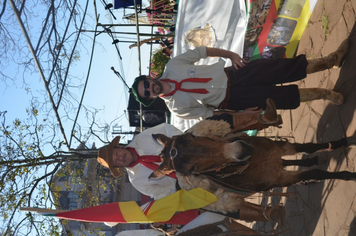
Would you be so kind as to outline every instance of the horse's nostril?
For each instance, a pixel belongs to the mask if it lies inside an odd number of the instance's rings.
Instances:
[[[244,159],[248,156],[251,156],[252,154],[253,149],[252,146],[251,146],[244,142],[240,142],[241,148],[241,155],[239,159]]]

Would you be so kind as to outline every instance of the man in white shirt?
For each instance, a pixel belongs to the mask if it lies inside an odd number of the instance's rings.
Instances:
[[[235,53],[221,49],[201,46],[177,56],[169,61],[161,78],[157,79],[146,76],[137,77],[132,86],[132,91],[136,99],[145,106],[149,106],[157,97],[162,98],[171,112],[175,113],[179,117],[187,119],[204,119],[221,113],[215,109],[243,110],[253,107],[266,109],[266,99],[271,98],[275,103],[277,109],[295,109],[303,102],[319,99],[327,99],[337,105],[343,104],[343,96],[339,93],[327,89],[315,88],[300,88],[296,85],[274,86],[276,84],[292,82],[305,78],[307,74],[332,68],[334,66],[341,66],[344,58],[349,48],[349,40],[346,39],[337,50],[326,57],[312,60],[307,60],[304,54],[292,59],[283,58],[273,59],[261,59],[248,62]],[[210,65],[194,65],[199,59],[208,57],[222,57],[230,59],[233,66],[224,69],[224,62],[220,59],[218,63]]]
[[[103,165],[110,168],[111,173],[115,177],[119,177],[121,174],[120,168],[125,168],[128,174],[129,180],[136,189],[142,193],[156,200],[166,196],[176,191],[176,178],[167,176],[158,180],[148,179],[148,177],[161,162],[158,156],[162,150],[162,146],[152,138],[152,134],[159,133],[164,134],[169,137],[182,134],[182,132],[173,126],[168,124],[160,124],[160,125],[150,128],[135,136],[135,138],[126,146],[119,145],[120,136],[118,136],[107,146],[105,146],[99,149],[98,158],[98,162]],[[157,161],[153,160],[151,161],[152,165],[149,164],[150,160],[146,161],[138,161],[143,156],[157,156]],[[153,166],[154,169],[150,169],[150,166]]]

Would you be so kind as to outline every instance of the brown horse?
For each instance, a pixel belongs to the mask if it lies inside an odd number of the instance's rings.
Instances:
[[[204,137],[197,137],[189,133],[169,138],[160,134],[152,135],[164,147],[161,154],[162,164],[151,174],[149,178],[158,178],[173,171],[176,171],[179,183],[183,189],[190,189],[196,187],[201,187],[212,192],[218,196],[220,202],[215,204],[220,206],[209,205],[207,209],[225,213],[237,211],[240,206],[244,202],[242,198],[238,201],[231,201],[231,197],[237,198],[247,196],[255,192],[265,191],[275,187],[280,187],[289,186],[302,181],[331,179],[356,180],[356,173],[352,173],[347,171],[337,172],[330,172],[319,169],[315,169],[304,171],[288,171],[283,168],[290,165],[309,166],[318,164],[317,157],[300,160],[285,160],[280,157],[287,155],[292,155],[300,152],[311,153],[322,150],[331,150],[356,144],[356,140],[355,136],[325,143],[316,144],[310,143],[301,144],[297,143],[290,143],[287,141],[273,141],[267,138],[261,137],[252,137],[244,136],[236,139],[223,142]]]

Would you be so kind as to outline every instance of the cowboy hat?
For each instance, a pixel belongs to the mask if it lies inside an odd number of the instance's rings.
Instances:
[[[113,157],[112,159],[113,154],[113,150],[115,147],[119,147],[120,136],[116,136],[109,145],[108,145],[101,147],[98,151],[98,156],[97,161],[102,165],[110,169],[110,171],[114,177],[119,177],[121,174],[119,167],[115,167],[113,164]]]

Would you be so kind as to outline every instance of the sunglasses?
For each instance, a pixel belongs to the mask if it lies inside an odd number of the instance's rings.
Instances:
[[[144,98],[149,98],[150,97],[150,93],[147,89],[149,88],[150,84],[148,80],[145,80],[144,83],[144,90],[145,88],[144,93]]]

